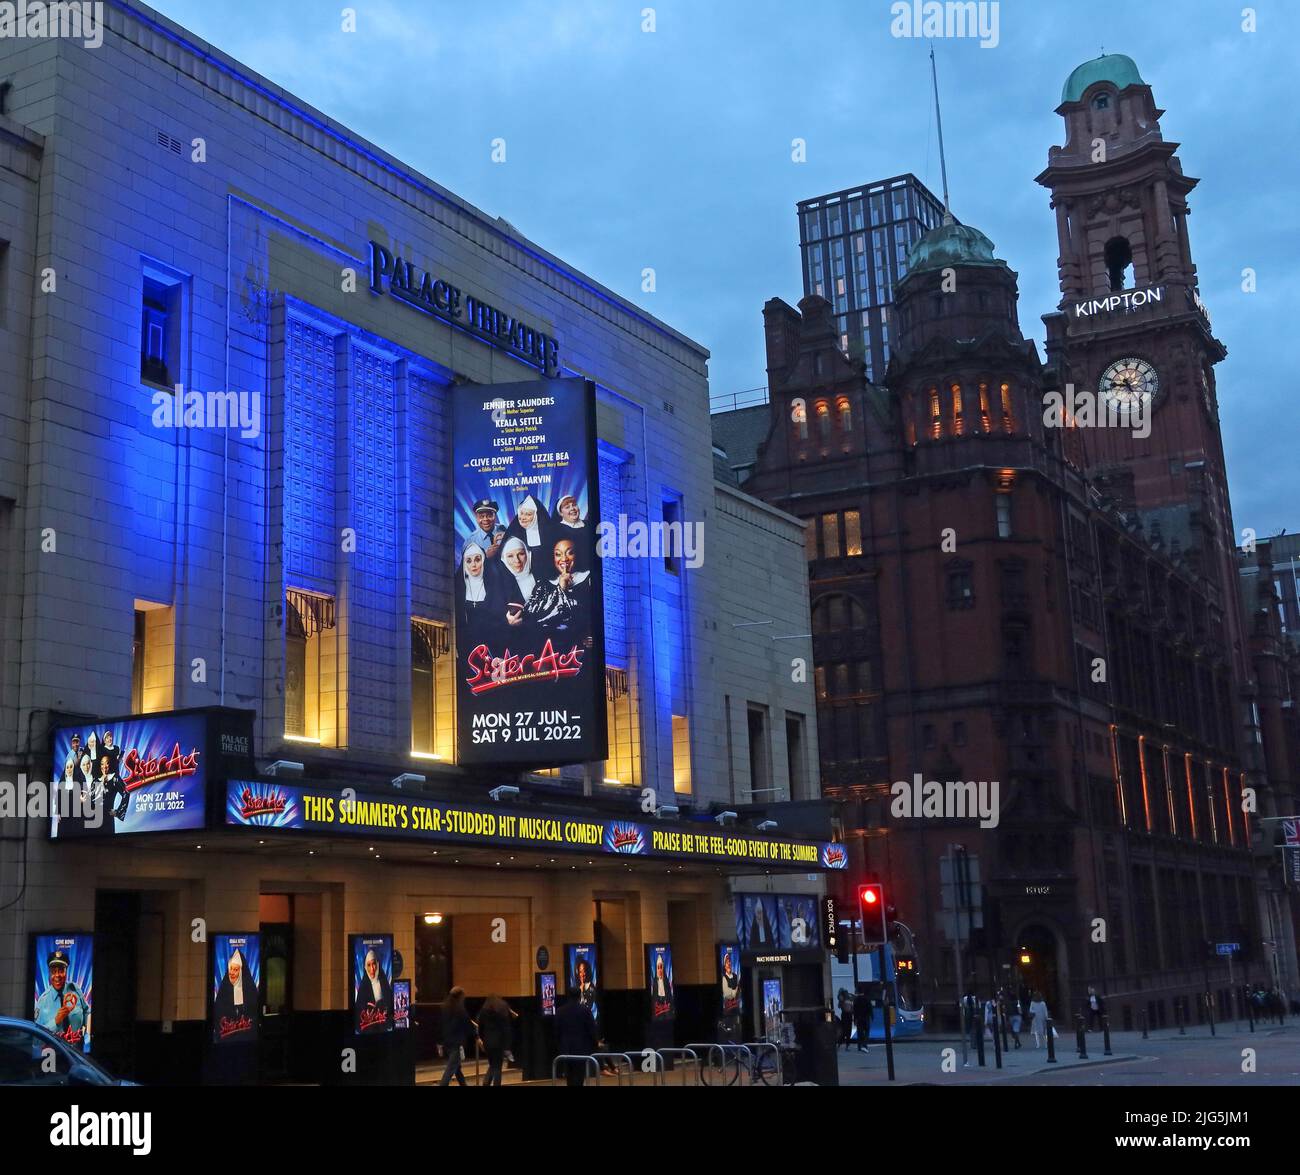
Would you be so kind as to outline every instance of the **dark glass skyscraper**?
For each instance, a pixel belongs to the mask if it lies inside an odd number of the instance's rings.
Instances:
[[[816,293],[832,303],[842,350],[864,359],[868,380],[881,382],[889,356],[894,287],[906,272],[905,261],[909,250],[924,234],[942,222],[944,205],[911,173],[802,201],[798,205],[805,296]]]

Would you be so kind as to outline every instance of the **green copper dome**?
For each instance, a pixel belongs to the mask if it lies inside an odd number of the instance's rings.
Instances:
[[[1069,76],[1062,90],[1062,103],[1079,101],[1087,88],[1095,83],[1104,81],[1112,83],[1121,91],[1132,84],[1145,85],[1134,61],[1128,56],[1121,54],[1107,54],[1079,65]]]
[[[906,262],[907,274],[956,266],[980,265],[1005,267],[1005,262],[995,257],[993,242],[976,228],[955,223],[943,224],[923,236],[910,250]]]

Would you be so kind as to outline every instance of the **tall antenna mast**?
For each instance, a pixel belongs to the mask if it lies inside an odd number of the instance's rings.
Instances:
[[[944,217],[942,223],[947,224],[953,223],[949,203],[949,195],[940,106],[937,84],[937,73],[933,43],[930,50],[936,118],[943,190]]]

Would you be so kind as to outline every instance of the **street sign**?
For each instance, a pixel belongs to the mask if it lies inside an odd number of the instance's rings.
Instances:
[[[1295,846],[1300,845],[1300,820],[1294,819],[1286,819],[1282,821],[1282,826],[1285,844],[1288,846]]]
[[[839,924],[836,900],[833,896],[826,895],[822,900],[823,928],[823,940],[826,950],[831,953],[837,953],[839,944]]]
[[[1284,845],[1285,875],[1287,883],[1291,886],[1300,888],[1300,846]]]
[[[1216,943],[1216,954],[1222,956],[1230,956],[1240,951],[1240,944],[1236,943]]]

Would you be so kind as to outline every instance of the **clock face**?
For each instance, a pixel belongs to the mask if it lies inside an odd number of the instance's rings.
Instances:
[[[1159,392],[1159,377],[1153,365],[1146,360],[1136,357],[1127,357],[1112,362],[1104,371],[1099,382],[1099,393],[1120,408],[1146,408],[1153,402]]]

